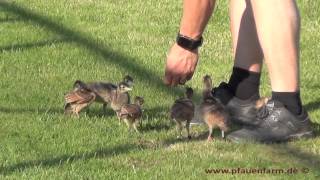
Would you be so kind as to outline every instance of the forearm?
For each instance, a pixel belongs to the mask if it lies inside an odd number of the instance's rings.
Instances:
[[[183,5],[183,14],[180,26],[180,33],[191,38],[195,39],[199,38],[202,34],[212,14],[213,8],[214,10],[215,0],[184,0]]]

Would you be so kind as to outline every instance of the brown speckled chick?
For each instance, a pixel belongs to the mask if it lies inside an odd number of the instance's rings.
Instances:
[[[103,103],[104,112],[107,104],[111,104],[111,108],[116,112],[119,111],[122,105],[130,103],[130,97],[128,91],[130,91],[133,84],[133,78],[128,75],[124,77],[123,81],[117,85],[112,83],[104,82],[93,82],[85,83],[79,80],[75,81],[74,85],[74,89],[67,94],[65,98],[65,110],[66,114],[70,113],[71,109],[76,108],[77,106],[76,115],[84,108],[88,106],[93,102]],[[71,103],[70,104],[71,99],[66,99],[73,94],[72,98],[77,97],[77,100]],[[90,103],[89,101],[90,98]]]
[[[207,75],[203,77],[203,98],[202,102],[200,106],[201,113],[204,120],[208,126],[209,130],[208,141],[212,140],[212,134],[213,128],[218,127],[221,131],[223,139],[224,137],[224,132],[229,130],[228,129],[229,119],[229,115],[225,109],[223,105],[214,98],[211,93],[212,87],[212,81],[211,76]]]
[[[84,108],[90,105],[94,101],[96,97],[95,93],[86,87],[85,83],[82,82],[78,80],[75,83],[76,89],[70,92],[65,95],[65,106],[64,108],[65,114],[75,114],[78,118],[79,116],[79,112]]]
[[[122,106],[123,106],[130,103],[130,99],[128,94],[129,93],[127,92],[132,90],[129,85],[125,82],[120,82],[122,83],[119,83],[116,90],[111,91],[110,96],[111,100],[110,104],[112,109],[115,111],[120,123],[121,119],[120,118],[120,113],[119,115]]]
[[[176,122],[176,126],[178,133],[178,138],[182,137],[182,122],[186,121],[186,127],[188,138],[191,139],[190,130],[190,123],[193,117],[194,117],[194,113],[195,107],[193,102],[192,101],[193,92],[192,88],[186,88],[186,90],[185,97],[178,99],[175,101],[171,108],[170,115],[171,119]]]
[[[119,114],[120,119],[123,119],[127,125],[130,131],[132,128],[133,127],[137,133],[138,131],[137,126],[141,117],[142,117],[142,106],[144,102],[144,100],[142,97],[136,96],[134,102],[134,104],[127,104],[122,106],[120,111]]]
[[[117,91],[118,87],[118,86],[112,83],[104,82],[91,82],[87,84],[88,88],[93,91],[96,95],[97,96],[95,102],[102,103],[104,112],[106,111],[107,104],[111,104],[114,99],[115,92]],[[127,75],[126,75],[121,83],[126,83],[126,87],[129,87],[131,91],[131,89],[133,85],[133,79],[131,76]],[[122,94],[121,95],[121,101],[125,103],[123,104],[127,104],[130,103],[130,97],[128,91],[127,91]]]

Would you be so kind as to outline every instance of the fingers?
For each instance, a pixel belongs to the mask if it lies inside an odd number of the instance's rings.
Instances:
[[[187,76],[189,75],[182,75],[179,81],[180,86],[181,85],[183,85],[190,79],[187,79]]]
[[[186,83],[187,79],[185,78],[186,77],[180,74],[175,74],[171,73],[168,71],[166,71],[164,80],[163,81],[165,85],[170,86],[177,86],[179,84],[184,85]]]
[[[166,65],[165,74],[164,80],[163,81],[165,85],[170,86],[176,86],[179,82],[180,81],[180,77],[181,75],[174,71],[178,68],[172,67],[168,67],[168,65]]]
[[[164,83],[167,85],[171,86],[184,85],[187,81],[191,79],[192,75],[193,74],[185,75],[177,74],[175,75],[171,75],[167,78],[164,79]]]
[[[172,79],[171,86],[175,86],[179,84],[180,80],[180,76],[179,75],[175,75]]]
[[[172,76],[169,70],[166,68],[165,72],[165,76],[163,80],[163,83],[168,86],[171,85],[172,80]]]
[[[191,80],[192,76],[193,78],[193,73],[191,73],[187,75],[186,78],[187,81]]]
[[[166,64],[165,67],[165,75],[163,81],[165,85],[171,86],[175,86],[179,84],[183,85],[189,80],[192,78],[194,72],[197,65],[198,59],[198,52],[193,52],[186,50],[175,44],[171,49],[171,50],[167,58]]]
[[[184,85],[187,81],[184,77],[183,79],[180,79],[179,83],[180,85]]]
[[[193,65],[188,66],[190,67],[189,73],[187,73],[185,77],[186,81],[188,81],[192,79],[195,69],[195,66]]]
[[[165,76],[163,80],[163,83],[168,86],[177,86],[178,84],[183,85],[192,78],[193,74],[193,72],[181,73],[180,74],[174,73],[171,71],[167,69],[166,68]]]

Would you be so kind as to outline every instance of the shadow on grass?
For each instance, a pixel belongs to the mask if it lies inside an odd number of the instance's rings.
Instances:
[[[162,80],[156,73],[151,70],[144,67],[135,62],[134,58],[123,55],[120,53],[113,50],[109,47],[105,47],[91,37],[86,34],[66,27],[60,24],[55,22],[48,18],[42,15],[35,13],[28,9],[17,5],[16,3],[2,2],[0,0],[0,8],[1,6],[3,11],[14,14],[18,16],[23,20],[39,25],[56,34],[64,38],[67,38],[71,41],[77,45],[103,57],[103,59],[113,64],[118,68],[127,73],[144,81],[145,84],[148,84],[166,93],[170,96],[175,95],[182,91],[177,88],[170,88],[163,85]]]
[[[191,139],[188,139],[188,138],[184,136],[180,138],[175,137],[169,138],[164,140],[163,143],[165,147],[168,147],[177,143],[185,143],[197,141],[201,141],[205,142],[206,141],[208,136],[208,132],[203,132],[199,134],[198,133],[195,137],[194,134]],[[218,139],[220,140],[224,140],[220,138],[217,138],[218,141]]]
[[[139,146],[135,144],[125,144],[123,145],[117,145],[113,147],[100,149],[91,152],[73,155],[63,155],[56,157],[45,159],[27,161],[19,163],[12,165],[1,167],[0,165],[0,174],[4,175],[8,175],[13,173],[16,172],[21,172],[27,169],[37,167],[42,167],[46,168],[65,164],[72,163],[79,161],[82,161],[94,158],[105,158],[114,156],[127,153],[135,149],[140,149],[145,148],[144,146],[140,145]]]
[[[163,106],[159,106],[159,107],[148,108],[144,109],[143,116],[141,119],[142,123],[142,125],[139,129],[143,132],[154,131],[158,131],[167,130],[171,128],[170,123],[169,115],[168,111],[169,112],[168,108]]]
[[[172,127],[168,124],[167,124],[160,122],[157,124],[143,123],[141,128],[139,128],[141,132],[156,131],[168,130]]]
[[[320,156],[316,154],[309,152],[307,152],[301,149],[288,144],[280,144],[276,145],[271,145],[270,147],[272,152],[277,156],[279,155],[280,156],[285,158],[289,156],[294,158],[294,160],[298,162],[299,166],[295,168],[302,168],[300,167],[307,168],[308,168],[309,172],[307,173],[315,173],[317,177],[320,177],[320,165],[319,167],[320,161]]]
[[[320,109],[320,99],[315,100],[317,101],[310,102],[304,105],[304,106],[308,112],[310,112],[315,111]],[[320,125],[319,123],[315,123],[320,121],[317,119],[318,120],[310,119],[317,122],[311,123],[314,131],[316,137],[317,135],[317,137],[320,136]]]
[[[63,115],[64,114],[64,110],[63,107],[59,108],[21,108],[19,107],[15,108],[9,107],[11,108],[5,107],[0,107],[0,113],[13,114],[26,114],[30,113],[47,114],[59,114]],[[90,107],[86,109],[82,111],[81,110],[80,116],[95,117],[100,117],[98,118],[105,117],[115,116],[115,112],[110,109],[107,109],[106,112],[103,112],[102,108],[90,108]],[[68,117],[67,114],[66,117]]]
[[[168,111],[167,108],[160,106],[162,107],[157,107],[145,110],[144,113],[142,120],[144,124],[146,124],[145,128],[150,130],[158,128],[162,129],[160,128],[162,127],[156,127],[163,121],[155,121],[164,119],[168,116],[167,115],[166,111]],[[37,108],[9,107],[4,107],[0,106],[0,111],[1,113],[12,114],[26,114],[30,113],[49,114],[64,114],[64,110],[62,105],[61,108]],[[93,117],[100,117],[98,118],[107,117],[116,117],[116,113],[109,107],[108,106],[105,112],[104,112],[101,104],[101,107],[100,104],[95,104],[97,105],[87,107],[82,111],[80,113],[80,117],[82,116]],[[170,127],[167,125],[165,125],[166,129]]]
[[[320,136],[320,124],[316,123],[312,123],[312,126],[315,136],[318,137]]]
[[[307,110],[307,111],[311,112],[312,111],[319,110],[320,108],[320,99],[315,100],[317,101],[310,102],[304,105],[304,106]]]
[[[46,46],[53,44],[59,43],[63,43],[68,41],[68,39],[54,39],[50,40],[47,40],[34,43],[29,43],[13,45],[6,46],[0,47],[0,52],[5,51],[10,51],[21,50],[25,50],[29,48],[41,47]]]
[[[0,19],[0,23],[12,23],[16,22],[21,21],[21,18],[14,18],[8,17],[6,18],[2,18]]]
[[[167,147],[168,146],[172,145],[176,143],[187,142],[191,142],[200,141],[207,142],[208,134],[209,136],[209,131],[207,130],[199,132],[196,132],[192,131],[192,126],[190,131],[191,133],[191,139],[189,139],[186,137],[186,133],[182,138],[177,138],[175,137],[169,138],[163,141],[163,145],[164,143]],[[218,129],[214,129],[212,135],[212,140],[208,142],[211,143],[209,142],[222,141],[227,141],[227,139],[226,138],[222,138],[221,133],[222,132]],[[186,131],[184,127],[183,131]],[[202,125],[205,126],[207,125]],[[177,136],[177,133],[176,134]]]
[[[15,114],[20,113],[18,114],[31,113],[48,114],[63,114],[63,108],[60,109],[56,108],[47,108],[49,109],[41,108],[14,108],[0,107],[0,112],[2,113],[11,114]]]
[[[106,117],[116,117],[116,113],[112,110],[113,109],[107,108],[105,112],[102,107],[103,106],[96,108],[90,108],[90,107],[85,110],[84,111],[80,113],[80,116],[84,114],[85,113],[87,117],[97,117],[101,118]]]

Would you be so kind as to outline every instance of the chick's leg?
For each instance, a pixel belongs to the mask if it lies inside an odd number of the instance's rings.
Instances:
[[[121,124],[121,119],[120,112],[118,111],[116,111],[116,113],[118,120],[120,126]]]
[[[208,125],[209,129],[209,133],[208,136],[207,141],[211,141],[214,139],[212,138],[213,126],[212,125]]]
[[[74,111],[77,118],[79,118],[79,113],[81,110],[81,106],[79,104],[75,106]]]
[[[220,128],[221,132],[221,137],[224,138],[225,138],[225,131],[226,133],[229,129],[228,125],[224,122],[226,122],[226,120],[222,120],[224,121],[220,121],[224,123],[221,123],[217,126]]]
[[[66,103],[68,104],[65,104],[64,109],[64,113],[65,115],[69,115],[72,114],[72,107],[70,103]]]
[[[77,111],[75,111],[75,115],[78,119],[79,117],[79,112]]]
[[[128,131],[131,132],[132,128],[132,124],[127,118],[125,120],[124,118],[124,122],[127,124],[128,128]]]
[[[82,110],[90,105],[90,103],[82,103],[84,104],[80,104],[76,107],[78,108],[78,112],[82,111]]]
[[[186,128],[188,137],[188,139],[191,139],[190,130],[190,121],[192,120],[187,120],[186,124]]]
[[[178,134],[177,138],[181,138],[182,136],[182,125],[180,121],[179,120],[175,120],[176,122],[176,129]]]
[[[135,120],[135,123],[134,121],[133,126],[136,132],[139,133],[140,133],[138,129],[137,130],[137,126],[139,122],[140,121]]]
[[[103,103],[102,110],[103,108],[103,113],[106,114],[107,103]]]

